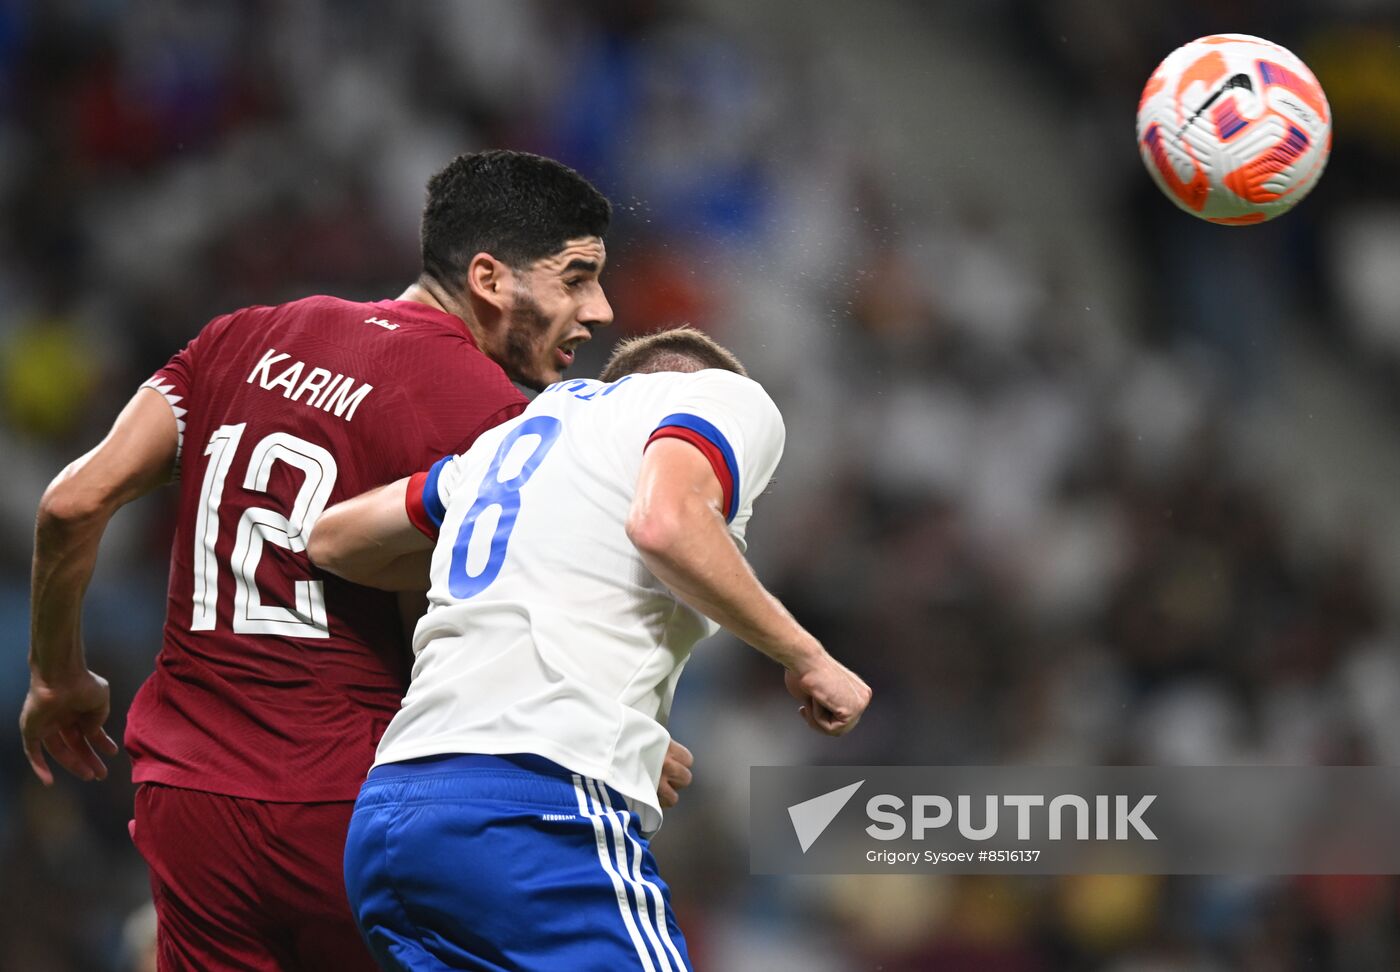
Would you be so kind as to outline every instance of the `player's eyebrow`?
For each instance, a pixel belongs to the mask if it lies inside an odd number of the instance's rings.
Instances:
[[[597,273],[599,264],[595,261],[581,258],[574,258],[561,270],[561,274],[573,271],[581,271],[587,273]]]

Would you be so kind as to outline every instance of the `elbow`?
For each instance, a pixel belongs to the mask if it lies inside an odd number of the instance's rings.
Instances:
[[[104,521],[111,516],[113,504],[103,491],[81,485],[72,477],[59,476],[45,491],[40,501],[37,518],[39,529],[46,530],[71,531]]]
[[[645,556],[653,555],[666,548],[666,538],[670,532],[670,527],[663,523],[661,518],[650,512],[638,510],[634,508],[629,515],[625,527],[627,538],[637,550]]]
[[[322,517],[312,528],[307,540],[306,548],[307,556],[315,566],[332,573],[339,575],[343,567],[340,563],[340,552],[336,543],[334,523],[327,523],[328,517]]]
[[[633,546],[648,560],[656,559],[667,560],[672,558],[688,532],[686,510],[676,506],[660,506],[652,504],[642,507],[633,506],[626,523],[626,534]]]
[[[354,520],[333,509],[321,517],[313,524],[306,539],[306,554],[315,567],[353,583],[372,585],[370,559],[355,528]]]

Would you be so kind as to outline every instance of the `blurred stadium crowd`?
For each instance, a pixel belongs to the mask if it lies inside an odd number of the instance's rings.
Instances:
[[[878,47],[830,52],[741,15],[733,2],[210,3],[0,0],[0,519],[0,709],[17,717],[26,682],[27,565],[35,505],[47,479],[97,439],[135,386],[217,312],[319,292],[369,299],[394,296],[416,273],[416,221],[426,175],[457,152],[502,145],[560,157],[596,181],[617,205],[606,284],[622,333],[690,320],[735,347],[788,416],[789,451],[749,537],[763,576],[809,626],[875,687],[875,705],[857,733],[833,742],[803,727],[772,666],[729,642],[703,645],[678,697],[673,730],[697,753],[696,783],[654,844],[699,968],[718,970],[1388,969],[1400,967],[1400,884],[1391,878],[758,878],[746,874],[747,766],[778,763],[1390,763],[1400,760],[1400,670],[1394,593],[1377,570],[1373,524],[1362,516],[1321,531],[1301,522],[1280,471],[1296,458],[1258,441],[1253,417],[1286,399],[1280,361],[1301,346],[1391,405],[1400,347],[1400,218],[1393,175],[1400,158],[1397,15],[1379,3],[1185,2],[1157,12],[1087,0],[1003,0],[942,11],[887,0],[871,10],[967,50],[1061,135],[1058,191],[1109,243],[1123,269],[1116,296],[1086,292],[1057,228],[1019,214],[996,180],[1036,178],[1037,160],[958,156],[954,121],[939,171],[966,169],[961,179],[912,188],[923,160],[884,156],[880,117],[842,86],[842,73],[882,58]],[[1137,162],[1131,123],[1142,80],[1174,45],[1222,29],[1257,31],[1294,49],[1322,79],[1338,120],[1333,164],[1314,197],[1280,223],[1238,231],[1199,226],[1159,197]],[[26,771],[16,735],[0,749],[0,971],[139,969],[145,870],[126,834],[132,793],[124,763],[104,785],[40,787]],[[116,728],[159,643],[170,513],[157,495],[118,517],[91,592],[85,639],[92,667],[112,679]],[[888,92],[916,127],[941,111],[936,91]],[[842,5],[826,0],[802,7],[810,26]],[[575,369],[592,375],[606,350],[606,334]],[[955,124],[998,125],[993,102]]]

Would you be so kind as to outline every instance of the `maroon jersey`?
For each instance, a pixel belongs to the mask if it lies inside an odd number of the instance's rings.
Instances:
[[[130,711],[125,738],[137,780],[269,801],[312,802],[355,799],[382,731],[400,705],[410,662],[394,596],[352,585],[312,567],[305,554],[305,537],[325,506],[421,470],[442,456],[463,451],[482,432],[519,413],[526,402],[499,367],[477,349],[461,320],[421,304],[402,301],[355,303],[324,296],[275,307],[251,307],[214,320],[146,384],[166,396],[180,424],[180,496],[162,651]]]

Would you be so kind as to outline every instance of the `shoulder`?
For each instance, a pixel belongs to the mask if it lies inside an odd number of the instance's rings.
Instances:
[[[433,381],[450,386],[454,391],[525,403],[525,397],[511,381],[499,364],[486,355],[465,335],[442,334],[424,338],[408,362],[418,376],[430,376]]]
[[[305,297],[278,305],[259,306],[248,309],[253,311],[297,315],[352,316],[362,320],[371,316],[377,305],[376,303],[356,301],[329,295],[310,295]]]
[[[411,301],[393,300],[359,302],[319,295],[268,309],[289,316],[320,318],[320,322],[353,325],[353,330],[341,333],[346,345],[373,356],[377,364],[418,389],[429,383],[453,386],[456,391],[471,391],[497,398],[525,401],[501,368],[479,349],[462,322],[440,310]]]
[[[350,306],[348,302],[325,296],[312,296],[277,305],[251,305],[236,309],[220,315],[209,321],[200,332],[200,336],[218,336],[229,332],[248,333],[282,327],[293,321],[314,317],[324,317],[344,312]]]
[[[345,314],[354,308],[366,306],[325,295],[312,295],[280,304],[266,305],[252,305],[238,309],[227,316],[231,318],[252,321],[269,321],[283,318],[296,317],[335,315]]]
[[[678,382],[689,389],[698,389],[717,394],[731,394],[743,397],[769,397],[761,384],[751,378],[724,369],[707,369],[696,372],[675,376]]]
[[[335,326],[352,324],[356,330],[370,336],[403,331],[419,335],[430,334],[467,340],[461,329],[452,327],[448,315],[400,301],[359,301],[328,295],[312,295],[276,305],[255,305],[243,308],[228,316],[250,321],[286,325],[293,322]]]
[[[771,422],[782,427],[782,417],[779,408],[761,384],[750,378],[722,369],[708,369],[686,375],[678,375],[673,394],[677,401],[690,401],[708,403],[751,421]]]
[[[435,447],[460,453],[486,430],[517,415],[529,402],[496,362],[484,354],[466,334],[460,331],[454,333],[444,329],[393,343],[404,350],[390,360],[396,381],[425,425],[434,430]]]

